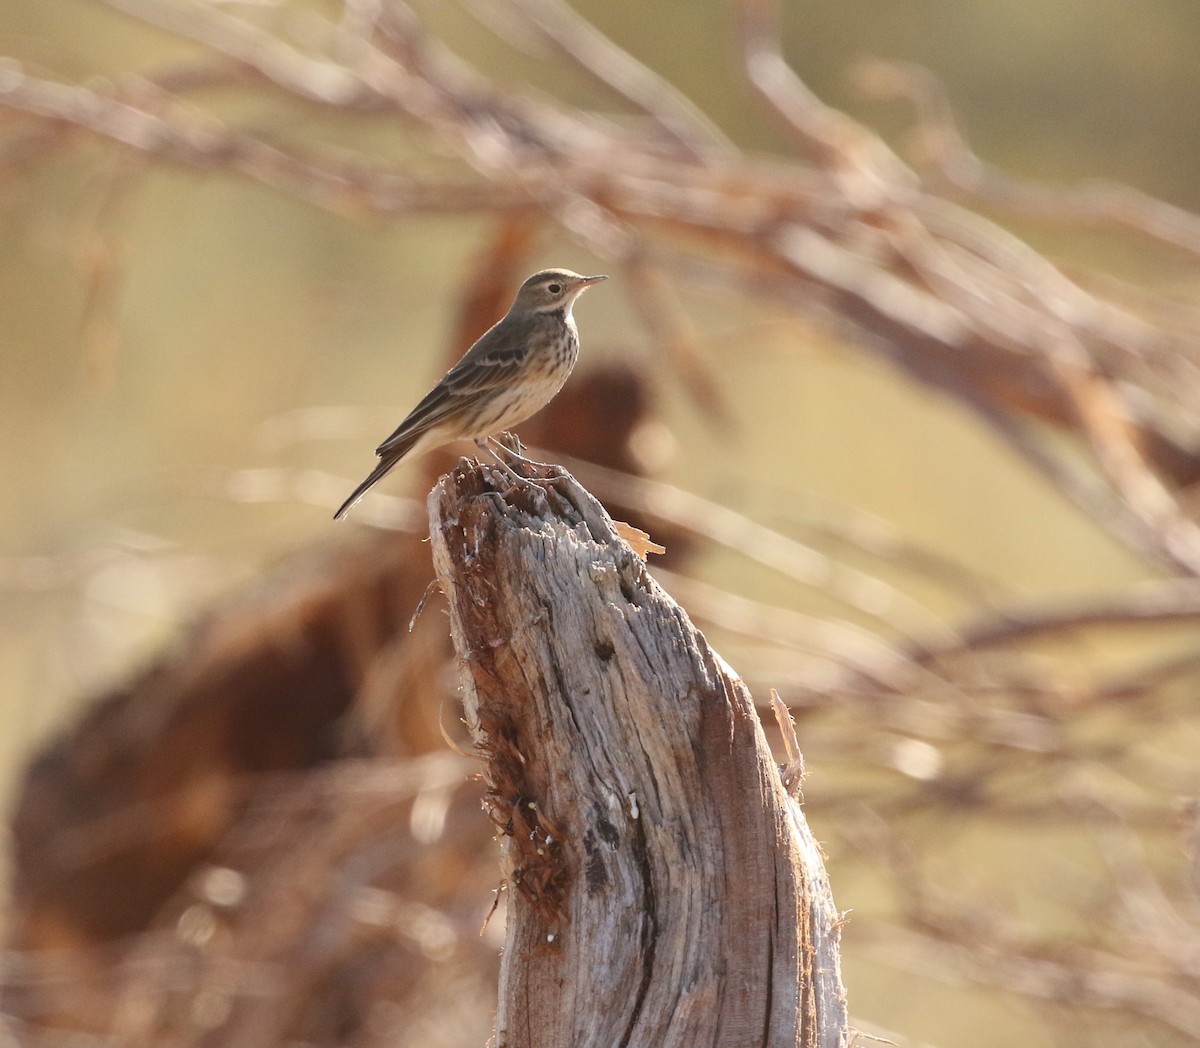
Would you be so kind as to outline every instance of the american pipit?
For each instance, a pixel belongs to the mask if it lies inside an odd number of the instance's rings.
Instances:
[[[381,462],[353,492],[333,516],[340,518],[378,481],[408,454],[426,451],[460,439],[471,439],[488,451],[487,438],[521,422],[545,406],[556,395],[572,371],[578,355],[578,334],[571,307],[582,292],[606,276],[582,276],[567,270],[552,269],[534,274],[523,283],[506,315],[482,335],[409,414],[392,435],[375,450]]]

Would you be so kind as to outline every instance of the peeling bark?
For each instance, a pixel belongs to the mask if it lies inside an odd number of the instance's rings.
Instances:
[[[429,495],[435,570],[450,603],[452,632],[463,673],[466,721],[486,761],[487,805],[502,838],[502,871],[509,891],[496,1040],[498,1046],[669,1046],[844,1045],[847,1015],[838,962],[839,923],[817,846],[798,807],[781,781],[748,690],[620,537],[604,509],[568,474],[547,488],[513,482],[492,468],[463,463]]]

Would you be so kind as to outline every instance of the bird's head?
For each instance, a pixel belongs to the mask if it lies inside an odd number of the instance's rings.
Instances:
[[[510,311],[537,312],[551,312],[564,308],[568,310],[576,298],[591,285],[607,279],[606,275],[582,276],[569,270],[554,269],[538,272],[525,280],[518,292]]]

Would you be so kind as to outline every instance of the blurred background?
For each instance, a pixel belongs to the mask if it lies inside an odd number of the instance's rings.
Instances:
[[[563,404],[526,434],[669,549],[655,571],[763,702],[774,686],[794,709],[808,768],[805,812],[824,847],[844,929],[844,976],[856,1027],[910,1045],[1188,1044],[1200,1030],[1195,859],[1200,595],[1195,521],[1200,176],[1200,7],[1186,0],[783,3],[775,27],[765,4],[724,0],[513,2],[5,0],[0,28],[0,455],[10,496],[0,504],[0,796],[10,817],[6,1038],[13,1044],[483,1044],[490,1033],[498,927],[477,938],[498,874],[474,768],[441,739],[458,725],[438,598],[409,635],[408,622],[429,579],[422,500],[445,457],[402,466],[343,524],[330,514],[373,463],[371,451],[460,351],[503,311],[521,278],[546,264],[612,276],[576,306],[584,353]],[[289,953],[322,913],[348,930],[332,953]],[[778,40],[797,81],[746,77]],[[299,886],[307,908],[281,919],[279,900]]]

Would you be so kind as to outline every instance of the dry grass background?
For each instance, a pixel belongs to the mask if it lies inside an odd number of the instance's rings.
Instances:
[[[761,0],[731,2],[721,37],[746,77],[745,113],[768,114],[782,130],[773,151],[748,148],[663,77],[555,0],[468,5],[493,36],[457,36],[455,15],[387,0],[305,5],[103,0],[76,9],[99,24],[115,11],[163,31],[154,68],[135,61],[98,80],[29,60],[0,68],[0,172],[10,208],[61,198],[88,212],[74,257],[79,329],[67,325],[75,370],[115,408],[133,397],[179,448],[203,425],[236,446],[253,411],[240,386],[278,383],[279,411],[269,438],[290,445],[366,430],[355,414],[302,409],[352,392],[334,361],[300,379],[255,311],[228,317],[229,345],[193,362],[196,383],[236,359],[238,382],[215,382],[201,411],[173,404],[161,387],[179,363],[137,339],[141,326],[191,340],[179,306],[246,263],[219,253],[152,282],[156,260],[129,256],[145,198],[171,194],[164,171],[258,186],[242,218],[271,224],[275,251],[288,252],[292,200],[362,229],[424,233],[398,249],[402,275],[438,268],[438,296],[458,312],[444,355],[452,358],[503,308],[512,287],[551,247],[601,259],[647,346],[644,360],[605,352],[525,434],[569,464],[614,513],[640,524],[671,552],[656,572],[763,700],[774,686],[796,714],[810,770],[805,809],[828,847],[835,897],[855,910],[846,932],[846,979],[859,1028],[941,1043],[1191,1043],[1199,1026],[1195,825],[1200,533],[1193,490],[1200,464],[1197,314],[1192,300],[1200,218],[1133,189],[1103,183],[1055,189],[1007,176],[972,154],[935,79],[917,67],[875,61],[857,66],[858,87],[915,112],[903,156],[868,126],[817,99],[783,56],[776,10]],[[383,494],[362,505],[369,532],[322,534],[307,553],[241,570],[254,582],[89,706],[33,762],[17,801],[3,1011],[13,1043],[461,1045],[485,1042],[494,992],[495,929],[477,935],[496,886],[490,837],[468,757],[453,752],[455,679],[437,601],[408,629],[430,575],[421,502]],[[927,543],[860,506],[786,496],[786,481],[807,455],[805,394],[745,397],[755,340],[776,354],[765,381],[784,385],[815,345],[844,344],[878,361],[880,383],[931,390],[953,405],[980,485],[984,533],[1055,550],[1063,541],[1024,490],[1056,491],[1091,550],[1068,587],[1008,579],[989,544]],[[263,469],[192,471],[183,496],[162,484],[135,532],[108,533],[77,554],[12,558],[10,590],[154,601],[143,565],[169,562],[205,593],[207,566],[247,536],[231,523],[255,500],[282,516],[335,505],[349,482],[309,459]],[[772,439],[732,481],[712,479],[703,460],[663,476],[663,448],[722,455],[697,434],[728,433],[759,404]],[[44,449],[79,487],[109,483],[114,460],[154,468],[144,440],[94,448]],[[952,480],[918,460],[899,475],[849,455],[843,465],[920,500]],[[379,320],[409,338],[429,287],[414,280]],[[1095,249],[1056,260],[1030,244],[1050,227],[1075,229]],[[141,268],[164,320],[123,313],[130,273]],[[66,367],[26,360],[13,327],[14,373],[61,388]],[[342,345],[374,322],[335,300],[325,305]],[[197,487],[215,499],[224,549],[197,523]],[[862,448],[886,446],[894,418],[864,417]],[[524,61],[554,72],[537,92],[511,71]],[[356,272],[348,243],[325,233],[337,266]],[[606,338],[581,308],[585,347]],[[499,47],[517,54],[505,76],[490,61]],[[265,255],[259,296],[279,296]],[[431,458],[418,491],[447,460]]]

